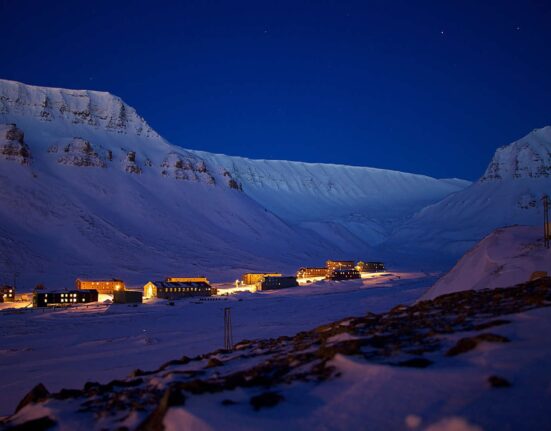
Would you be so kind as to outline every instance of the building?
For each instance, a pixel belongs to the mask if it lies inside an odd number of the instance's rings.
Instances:
[[[186,282],[150,281],[144,287],[144,297],[149,298],[176,299],[197,296],[211,296],[213,293],[212,289],[209,283],[203,282]]]
[[[357,279],[361,278],[360,272],[355,269],[335,269],[333,270],[328,272],[327,277],[325,278],[332,280],[342,280]]]
[[[327,261],[326,262],[326,266],[328,271],[344,269],[354,269],[355,265],[354,261],[334,260],[329,260]]]
[[[321,277],[325,277],[327,274],[327,268],[323,267],[303,267],[298,270],[297,274],[297,278],[306,278]]]
[[[35,291],[33,295],[33,307],[64,306],[75,305],[93,302],[98,302],[98,291],[93,289],[88,290],[75,290],[59,292],[47,292]]]
[[[112,295],[114,291],[125,290],[125,283],[121,280],[117,279],[105,280],[91,280],[77,279],[75,283],[77,289],[82,290],[91,290],[89,289],[97,290],[101,294],[107,294]]]
[[[203,282],[209,284],[210,284],[207,278],[202,276],[198,277],[168,277],[164,280],[167,282]]]
[[[363,262],[359,261],[356,266],[356,269],[361,272],[371,272],[369,273],[378,272],[383,272],[385,271],[385,267],[383,262]]]
[[[15,300],[15,288],[11,286],[7,285],[2,285],[4,286],[0,286],[0,302],[14,302]]]
[[[265,290],[269,290],[280,289],[298,286],[297,278],[294,276],[265,276],[263,279],[256,283],[257,290],[261,291]]]
[[[115,291],[113,295],[113,302],[123,304],[138,303],[142,303],[143,298],[143,294],[141,291],[129,290],[122,290],[120,291]]]
[[[245,273],[242,277],[243,284],[250,285],[251,285],[255,284],[259,282],[265,277],[280,277],[283,275],[279,273]]]

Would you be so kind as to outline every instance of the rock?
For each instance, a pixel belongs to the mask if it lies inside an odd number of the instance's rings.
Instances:
[[[21,129],[17,128],[15,124],[2,124],[0,127],[0,156],[7,160],[16,161],[24,165],[28,165],[30,163],[31,155],[28,145],[24,141],[24,134]]]
[[[185,397],[177,386],[170,386],[164,393],[156,408],[136,429],[139,431],[159,431],[164,430],[163,420],[167,412],[170,407],[181,406],[185,404]]]
[[[487,378],[487,380],[491,387],[496,388],[501,388],[510,387],[511,383],[506,379],[502,377],[494,375],[493,375]]]
[[[106,162],[95,151],[90,142],[82,138],[74,137],[68,144],[64,146],[62,156],[58,158],[58,163],[65,165],[84,167],[97,167],[106,168]]]
[[[446,356],[455,356],[467,352],[476,348],[479,343],[484,342],[492,342],[503,343],[511,341],[506,337],[500,335],[485,333],[472,337],[468,337],[460,339],[453,347],[446,352]]]
[[[268,391],[261,394],[251,397],[250,402],[253,408],[257,411],[263,408],[269,407],[273,407],[280,403],[285,398],[276,392]]]
[[[206,368],[211,368],[221,366],[224,364],[222,361],[216,358],[210,358],[207,364]]]
[[[57,424],[56,421],[47,416],[37,418],[17,425],[9,426],[4,430],[8,431],[42,431],[47,430],[51,428]]]
[[[402,361],[397,363],[396,365],[403,367],[424,368],[425,368],[434,363],[430,360],[425,358],[420,357],[418,358],[414,358]]]
[[[43,384],[40,383],[34,387],[31,391],[24,396],[17,406],[15,411],[16,413],[28,404],[35,403],[45,400],[49,396],[49,392]]]

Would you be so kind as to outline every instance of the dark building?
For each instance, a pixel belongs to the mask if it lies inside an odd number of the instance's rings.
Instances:
[[[355,269],[335,269],[333,270],[328,272],[327,277],[325,278],[332,280],[342,280],[357,279],[361,278],[360,272]]]
[[[15,301],[15,288],[11,286],[7,285],[2,285],[4,286],[0,286],[0,302],[11,302]]]
[[[297,278],[323,277],[327,276],[327,268],[315,267],[303,267],[298,270],[297,274]]]
[[[253,285],[261,281],[264,277],[273,276],[273,277],[282,276],[282,274],[280,273],[246,273],[242,275],[242,280],[243,284],[249,285]]]
[[[344,269],[354,269],[355,265],[354,261],[334,260],[329,260],[327,261],[326,262],[326,266],[328,271]]]
[[[258,291],[279,289],[299,286],[297,280],[295,276],[265,276],[261,281],[257,282],[256,286]]]
[[[212,289],[209,283],[203,282],[178,282],[156,281],[148,282],[144,287],[144,297],[149,298],[176,299],[197,296],[211,296],[213,293]]]
[[[61,306],[66,306],[75,305],[93,302],[98,302],[98,290],[89,289],[91,290],[74,290],[59,292],[43,292],[35,291],[33,295],[33,305],[36,307]]]
[[[129,290],[122,291],[114,291],[113,298],[113,302],[123,304],[138,303],[142,303],[143,295],[141,291]]]
[[[383,272],[385,271],[385,267],[383,262],[358,262],[357,266],[356,264],[356,269],[361,272]]]

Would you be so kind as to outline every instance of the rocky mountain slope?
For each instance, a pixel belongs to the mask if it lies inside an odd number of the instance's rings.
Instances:
[[[393,233],[388,243],[390,248],[400,243],[418,253],[422,249],[435,250],[459,256],[496,228],[515,224],[530,225],[540,225],[543,221],[543,211],[541,199],[544,194],[551,195],[551,125],[541,129],[537,129],[517,141],[498,149],[483,176],[476,182],[457,193],[448,196],[438,203],[430,205],[420,211]]]
[[[23,282],[34,283],[41,281],[68,284],[77,276],[109,277],[118,276],[137,283],[172,273],[206,273],[215,278],[234,276],[245,270],[291,271],[301,264],[317,264],[328,256],[366,258],[375,245],[382,242],[393,228],[421,208],[463,188],[468,183],[458,180],[439,180],[425,176],[367,168],[274,161],[251,160],[188,150],[169,143],[157,133],[129,106],[116,96],[104,92],[37,87],[0,79],[0,254],[1,276],[10,278],[15,271]]]
[[[546,333],[550,326],[551,279],[544,278],[534,282],[502,289],[454,293],[410,306],[398,306],[386,313],[346,318],[291,337],[239,341],[232,352],[221,350],[193,357],[184,356],[170,361],[151,371],[136,369],[130,377],[105,384],[87,382],[82,389],[65,389],[52,394],[40,383],[21,401],[14,414],[0,425],[4,429],[47,429],[58,425],[62,429],[126,429],[130,430],[217,429],[316,429],[320,427],[335,429],[360,429],[368,423],[371,429],[427,429],[538,429],[550,420],[548,388],[551,352]]]

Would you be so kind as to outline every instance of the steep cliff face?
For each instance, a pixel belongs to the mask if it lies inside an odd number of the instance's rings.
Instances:
[[[484,175],[480,181],[496,181],[509,179],[528,178],[547,178],[551,177],[551,125],[543,128],[535,130],[519,140],[509,145],[499,148],[496,152]]]
[[[134,109],[124,103],[121,99],[106,92],[102,92],[83,90],[71,90],[33,86],[11,81],[1,80],[0,91],[0,114],[19,115],[45,122],[60,121],[72,124],[81,124],[116,133],[159,138],[158,134],[138,115]]]

